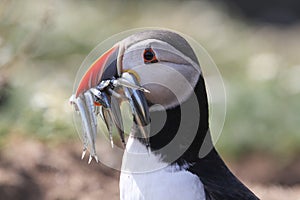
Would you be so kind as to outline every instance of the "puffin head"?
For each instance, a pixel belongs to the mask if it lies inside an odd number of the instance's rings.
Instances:
[[[139,82],[140,85],[150,91],[150,93],[145,93],[147,101],[152,104],[158,104],[167,109],[175,107],[180,103],[184,101],[191,95],[200,75],[200,68],[197,59],[188,43],[179,35],[175,33],[167,31],[148,31],[146,32],[138,33],[124,40],[125,49],[122,62],[122,72],[128,72],[135,76]],[[187,51],[192,55],[186,55]]]
[[[92,89],[97,88],[107,80],[121,80],[119,85],[129,83],[141,88],[131,92],[132,103],[131,105],[136,112],[134,116],[134,121],[140,121],[142,126],[148,125],[150,122],[149,107],[153,107],[153,111],[172,110],[183,104],[188,100],[195,91],[195,87],[199,84],[199,79],[202,79],[199,63],[193,50],[186,40],[178,34],[167,30],[146,30],[148,31],[139,32],[132,35],[119,42],[97,59],[90,67],[82,78],[75,93],[75,98],[79,98]],[[204,100],[207,102],[204,82],[200,81],[204,90]],[[93,100],[97,100],[102,95],[98,95],[93,92]],[[112,96],[112,92],[108,92],[108,96]],[[96,101],[102,105],[103,101]],[[117,82],[114,86],[118,85]]]
[[[151,104],[158,104],[167,109],[176,106],[187,99],[193,91],[201,72],[198,60],[193,50],[184,38],[178,34],[170,31],[162,30],[150,30],[136,33],[121,41],[116,44],[93,63],[80,82],[76,92],[76,97],[82,94],[89,89],[97,86],[101,81],[121,77],[126,72],[135,77],[139,84],[150,92],[146,94],[146,100]]]

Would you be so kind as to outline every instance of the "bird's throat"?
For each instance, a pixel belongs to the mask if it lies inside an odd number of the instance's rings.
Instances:
[[[159,156],[164,162],[182,165],[187,162],[193,162],[198,157],[199,151],[206,135],[209,134],[208,129],[208,105],[204,81],[201,75],[194,89],[194,93],[184,102],[173,108],[162,111],[155,111],[151,112],[150,137],[149,139],[151,152]],[[138,139],[143,143],[145,144],[143,139]]]

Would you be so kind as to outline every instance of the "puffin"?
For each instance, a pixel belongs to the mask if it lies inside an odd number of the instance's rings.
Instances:
[[[119,184],[121,200],[175,200],[179,199],[198,200],[255,200],[260,199],[242,183],[230,170],[221,158],[213,144],[209,126],[209,109],[204,75],[194,50],[185,38],[178,33],[168,30],[153,29],[137,32],[120,41],[98,58],[90,67],[83,76],[71,100],[80,112],[85,127],[84,136],[84,157],[86,150],[90,152],[90,162],[93,158],[98,161],[94,142],[96,137],[95,116],[102,115],[109,131],[113,123],[116,127],[124,144],[124,151]],[[120,106],[121,101],[127,101],[132,111],[132,127],[127,139],[124,136],[123,123]]]

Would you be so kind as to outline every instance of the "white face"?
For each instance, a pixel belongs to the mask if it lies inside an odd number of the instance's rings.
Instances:
[[[173,107],[182,102],[188,99],[188,98],[192,93],[200,75],[200,67],[188,57],[183,54],[172,46],[162,41],[153,39],[149,39],[137,43],[131,46],[124,52],[122,64],[124,73],[126,71],[131,72],[136,75],[141,85],[150,91],[150,94],[145,94],[147,99],[152,103],[162,105],[166,108]],[[144,58],[144,53],[146,48],[151,48],[157,58],[157,62],[153,63],[145,63]]]

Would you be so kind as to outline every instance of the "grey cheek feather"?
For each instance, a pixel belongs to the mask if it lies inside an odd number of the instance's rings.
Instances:
[[[198,80],[200,72],[193,67],[189,65],[185,65],[172,63],[156,63],[149,66],[145,66],[135,67],[132,69],[139,74],[141,80],[140,83],[141,85],[150,91],[150,93],[146,94],[146,98],[151,102],[155,104],[160,104],[166,109],[174,107],[188,99],[191,95]]]
[[[123,60],[123,70],[134,70],[139,76],[141,85],[150,91],[150,94],[145,94],[147,99],[154,104],[160,104],[166,109],[174,107],[188,99],[191,95],[201,73],[200,67],[188,57],[170,45],[164,42],[150,39],[131,46],[124,55]],[[142,57],[143,49],[150,44],[156,54],[159,61],[158,63],[145,64]]]
[[[126,52],[123,57],[123,70],[127,70],[132,69],[137,66],[143,66],[145,65],[144,62],[142,55],[143,49],[141,50],[136,50],[126,51]]]

